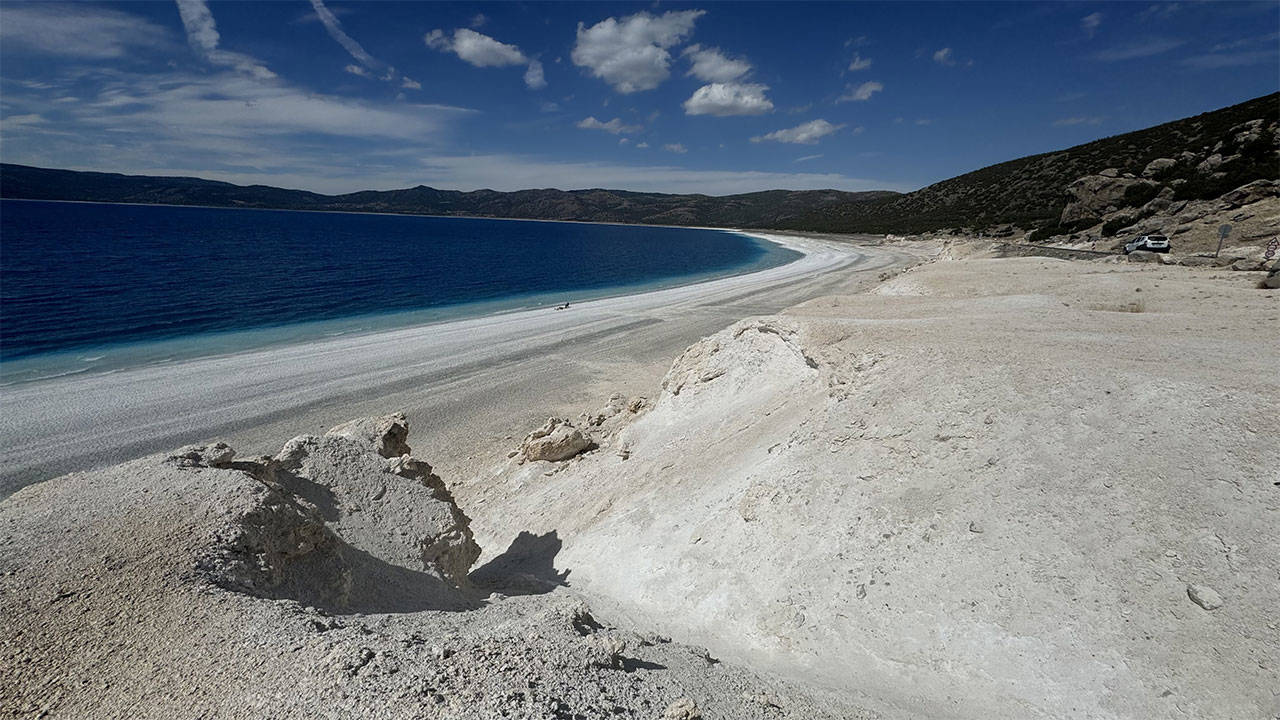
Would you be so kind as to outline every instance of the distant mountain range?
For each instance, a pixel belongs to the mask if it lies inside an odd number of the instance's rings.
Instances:
[[[513,192],[441,190],[423,186],[399,190],[328,195],[259,185],[245,186],[188,177],[155,177],[50,169],[0,163],[0,197],[11,198],[461,216],[853,232],[910,233],[958,227],[982,230],[1010,224],[1023,228],[1055,227],[1069,199],[1065,188],[1077,179],[1110,168],[1137,176],[1154,160],[1189,154],[1206,159],[1215,153],[1214,144],[1230,137],[1233,129],[1257,119],[1270,131],[1259,141],[1235,152],[1229,162],[1209,173],[1195,171],[1196,163],[1179,162],[1187,177],[1174,179],[1179,195],[1186,198],[1215,197],[1252,180],[1280,178],[1274,127],[1280,114],[1280,92],[1212,112],[1054,152],[1009,161],[946,180],[911,193],[776,190],[725,196],[658,194],[599,189],[566,191],[545,188]]]

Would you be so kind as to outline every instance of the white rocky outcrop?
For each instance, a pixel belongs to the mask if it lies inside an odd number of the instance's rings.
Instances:
[[[290,440],[274,458],[243,463],[234,472],[251,476],[268,488],[240,518],[231,540],[211,549],[202,566],[217,582],[258,594],[288,597],[337,609],[408,605],[450,606],[480,552],[466,518],[429,464],[413,457],[407,444],[408,424],[403,414],[358,419],[333,428],[324,436],[303,435]]]
[[[567,420],[551,416],[543,426],[529,434],[522,443],[520,453],[525,461],[544,461],[557,462],[567,460],[584,452],[593,446],[592,440]]]

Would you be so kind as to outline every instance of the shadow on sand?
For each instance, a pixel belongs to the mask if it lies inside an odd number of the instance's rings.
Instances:
[[[470,579],[477,589],[509,595],[530,595],[547,593],[556,587],[565,585],[570,571],[557,572],[554,562],[563,545],[556,530],[541,535],[535,535],[527,531],[520,532],[505,552],[470,573]]]

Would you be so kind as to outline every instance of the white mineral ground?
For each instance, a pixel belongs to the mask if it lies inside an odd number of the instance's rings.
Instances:
[[[1280,291],[1258,289],[1260,273],[1120,262],[982,258],[980,245],[959,244],[882,283],[873,269],[900,266],[937,245],[859,247],[812,238],[811,268],[619,300],[178,365],[183,398],[154,370],[56,384],[54,398],[27,396],[21,420],[5,404],[6,469],[15,483],[67,465],[87,466],[195,440],[227,439],[242,454],[279,451],[276,459],[234,463],[219,445],[34,484],[0,504],[0,665],[6,679],[0,710],[57,717],[828,718],[1272,718],[1280,715],[1280,373]],[[347,425],[324,437],[287,438],[404,409],[418,462],[406,457],[404,422],[394,416]],[[575,431],[590,437],[592,449],[565,461],[527,460],[516,449],[559,457],[584,445]],[[461,571],[480,552],[469,581]]]

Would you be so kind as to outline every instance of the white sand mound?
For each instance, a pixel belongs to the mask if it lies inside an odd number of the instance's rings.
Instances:
[[[566,543],[556,563],[576,586],[726,655],[878,700],[886,714],[914,717],[1012,718],[1269,717],[1277,712],[1280,518],[1275,469],[1280,466],[1279,378],[1280,336],[1255,329],[1277,320],[1277,302],[1241,277],[1218,278],[1178,268],[1132,268],[1021,258],[941,263],[919,268],[890,283],[912,295],[823,298],[776,318],[743,322],[693,346],[676,362],[652,411],[634,420],[614,441],[628,452],[597,452],[550,476],[509,465],[475,512],[558,534]]]
[[[584,717],[656,718],[669,706],[700,708],[704,717],[767,719],[784,707],[798,717],[873,718],[840,698],[826,698],[713,659],[705,649],[674,643],[664,636],[610,628],[566,588],[552,564],[561,543],[554,533],[519,535],[507,550],[470,577],[468,571],[479,553],[467,520],[428,464],[410,455],[403,415],[346,422],[323,436],[296,437],[275,457],[240,461],[226,444],[194,446],[99,471],[70,475],[25,488],[0,504],[0,715],[7,717],[96,718],[439,718],[451,720]]]

